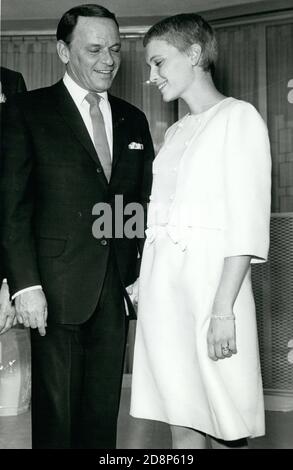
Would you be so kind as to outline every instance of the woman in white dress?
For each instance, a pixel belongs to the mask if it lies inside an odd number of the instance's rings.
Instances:
[[[247,447],[247,437],[261,436],[265,433],[263,395],[258,346],[255,309],[251,284],[250,264],[266,261],[269,244],[271,162],[267,128],[258,112],[251,104],[221,94],[215,87],[211,74],[217,52],[215,36],[209,24],[196,14],[182,14],[164,19],[152,27],[145,36],[146,59],[150,69],[150,81],[157,86],[166,102],[181,98],[187,103],[190,112],[168,129],[163,145],[153,164],[153,184],[148,216],[147,238],[144,250],[139,281],[138,319],[134,359],[131,407],[131,416],[162,421],[171,424],[173,448],[205,448],[207,434],[214,448]]]

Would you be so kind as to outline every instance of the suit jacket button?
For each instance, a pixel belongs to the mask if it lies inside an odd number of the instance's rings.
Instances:
[[[100,241],[100,243],[102,246],[106,246],[108,243],[108,241],[104,239]]]
[[[102,169],[98,167],[96,170],[96,171],[99,175],[102,171]]]

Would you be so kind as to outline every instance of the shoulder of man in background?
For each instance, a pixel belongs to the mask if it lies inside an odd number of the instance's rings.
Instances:
[[[4,67],[0,67],[0,72],[1,94],[1,102],[5,102],[7,98],[16,93],[23,92],[27,90],[25,82],[23,77],[21,73]]]

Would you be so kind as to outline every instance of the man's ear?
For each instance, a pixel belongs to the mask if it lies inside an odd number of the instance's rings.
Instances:
[[[65,65],[68,64],[68,63],[70,59],[70,54],[69,47],[63,40],[59,40],[57,43],[57,52],[60,59]]]
[[[195,43],[196,44],[192,44],[189,49],[189,54],[193,66],[196,66],[200,64],[200,61],[202,50],[201,46],[199,44]]]

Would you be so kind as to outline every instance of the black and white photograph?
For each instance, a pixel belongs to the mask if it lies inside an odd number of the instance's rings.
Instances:
[[[0,120],[0,450],[92,450],[97,465],[133,468],[143,465],[196,465],[207,455],[219,457],[215,450],[230,450],[254,457],[258,450],[293,450],[293,0],[102,0],[86,3],[79,0],[1,0]],[[229,455],[220,453],[229,465]]]

